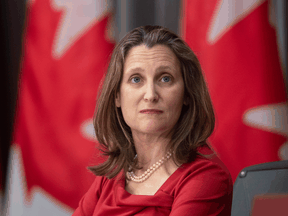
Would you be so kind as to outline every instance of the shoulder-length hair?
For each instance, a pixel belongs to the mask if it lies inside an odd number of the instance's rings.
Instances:
[[[104,156],[108,156],[107,160],[102,164],[89,168],[95,175],[106,176],[109,178],[115,177],[121,170],[128,171],[129,167],[135,169],[139,169],[135,156],[136,152],[130,127],[126,124],[122,115],[121,108],[117,108],[115,102],[116,95],[119,91],[122,78],[125,59],[130,49],[143,44],[149,48],[158,45],[163,45],[167,46],[174,52],[180,63],[185,87],[184,95],[185,101],[178,121],[175,126],[171,140],[167,148],[174,152],[173,159],[176,164],[180,164],[193,161],[198,154],[199,156],[198,148],[207,144],[206,139],[210,136],[213,131],[215,123],[215,119],[212,104],[199,62],[196,56],[186,43],[177,35],[166,28],[159,26],[143,26],[135,29],[128,33],[116,46],[112,54],[109,66],[105,76],[103,84],[98,93],[96,108],[94,118],[94,126],[96,136]]]

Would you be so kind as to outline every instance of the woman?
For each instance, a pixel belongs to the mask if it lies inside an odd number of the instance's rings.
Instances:
[[[214,117],[212,105],[199,63],[195,55],[183,40],[169,30],[159,26],[145,26],[134,29],[123,38],[115,48],[97,102],[94,123],[96,135],[104,153],[108,158],[104,163],[89,169],[96,175],[95,181],[80,202],[79,206],[73,215],[93,216],[100,215],[192,215],[230,215],[232,195],[232,185],[230,175],[217,164],[199,153],[199,148],[206,145],[206,140],[214,130]]]

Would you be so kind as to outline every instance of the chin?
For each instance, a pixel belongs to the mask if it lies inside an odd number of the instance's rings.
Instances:
[[[160,125],[162,126],[158,125],[157,126],[155,125],[151,126],[148,126],[144,128],[141,129],[143,130],[139,130],[142,132],[148,134],[153,134],[162,133],[166,131],[168,131],[167,125]]]

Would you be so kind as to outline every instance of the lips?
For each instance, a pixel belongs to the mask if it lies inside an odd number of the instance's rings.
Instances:
[[[140,113],[147,114],[160,114],[164,112],[162,110],[154,109],[143,109],[145,110],[141,110]]]

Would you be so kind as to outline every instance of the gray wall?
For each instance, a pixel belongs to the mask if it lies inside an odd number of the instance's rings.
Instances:
[[[113,2],[115,10],[115,15],[114,19],[115,27],[115,38],[118,42],[126,33],[135,28],[139,26],[146,25],[160,25],[166,27],[170,29],[176,33],[180,34],[180,19],[181,12],[182,0],[114,0]],[[275,16],[279,52],[282,66],[284,79],[285,79],[287,95],[288,95],[288,88],[287,55],[287,0],[271,0]]]
[[[179,33],[179,22],[180,8],[181,0],[118,0],[114,1],[115,13],[115,19],[116,31],[115,38],[118,42],[126,33],[135,28],[144,25],[160,25],[168,28],[176,33]]]
[[[284,73],[284,77],[286,85],[286,91],[288,96],[288,79],[287,62],[288,58],[287,51],[287,9],[288,3],[287,5],[287,0],[273,0],[272,3],[274,7],[275,13],[276,24],[278,45],[278,50],[280,55],[281,63],[282,68]]]

